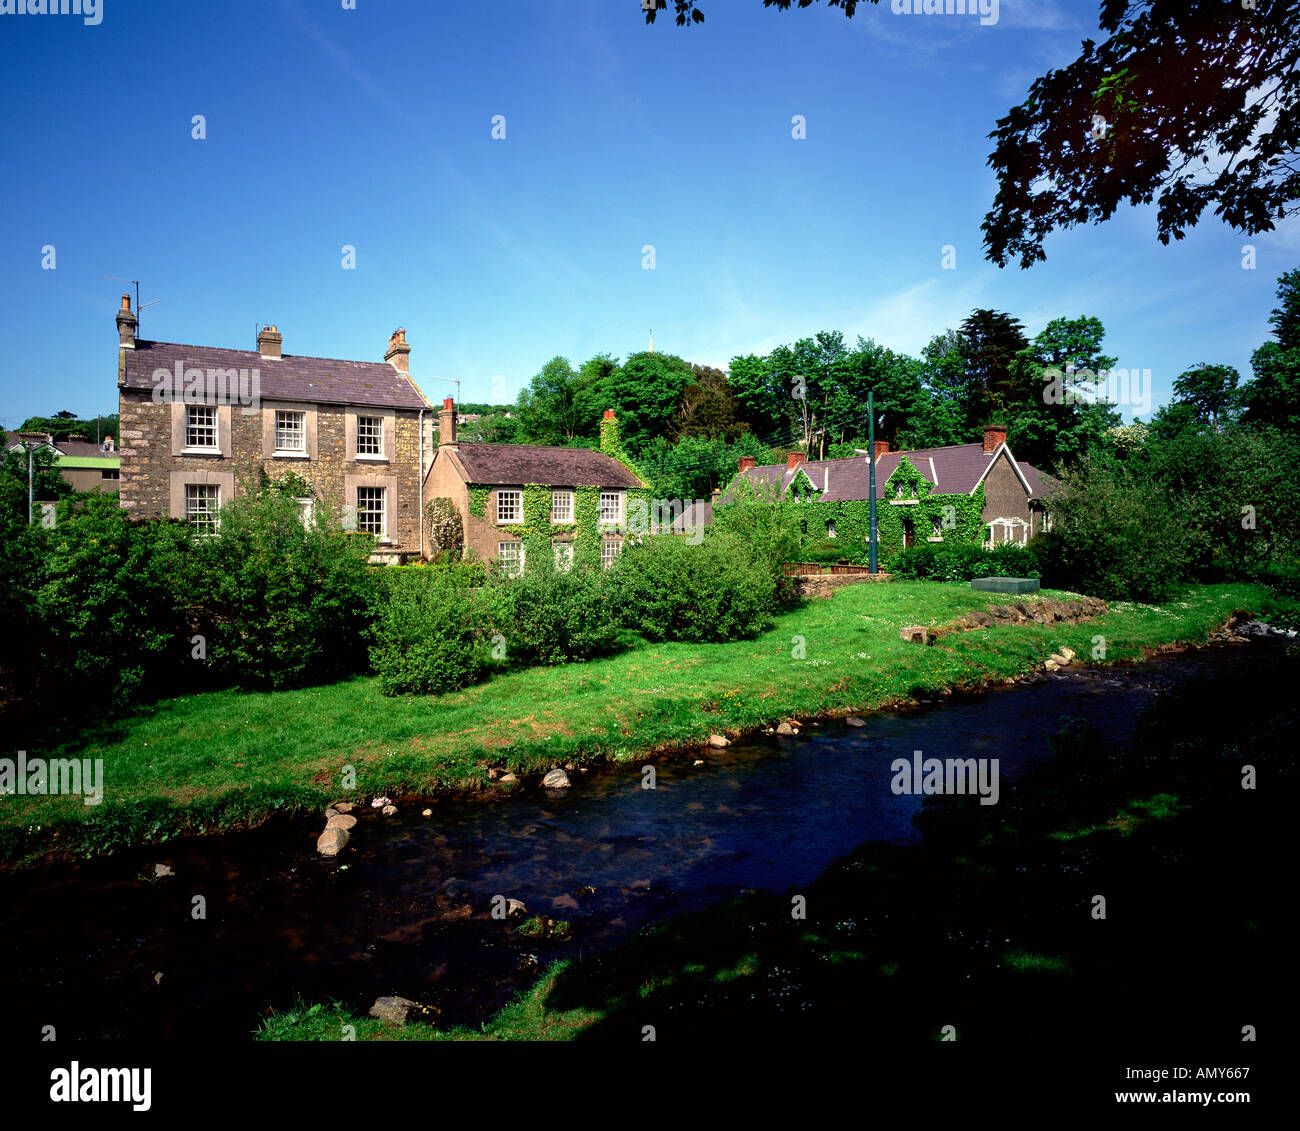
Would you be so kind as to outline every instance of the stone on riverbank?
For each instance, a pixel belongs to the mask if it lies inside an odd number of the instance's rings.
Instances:
[[[789,723],[783,721],[775,728],[775,734],[783,736],[797,736],[798,730]]]
[[[347,829],[338,827],[328,828],[319,835],[317,842],[317,851],[321,854],[327,856],[335,856],[345,847],[349,839],[349,833]]]
[[[730,745],[730,740],[724,736],[717,734],[711,734],[708,740],[708,746],[712,748],[724,748]]]
[[[570,787],[571,783],[569,778],[563,769],[555,768],[548,772],[542,780],[543,787],[550,789],[566,789]]]
[[[856,728],[865,727],[867,724],[865,719],[855,716],[849,716],[844,721],[847,726]]]
[[[340,814],[350,814],[355,806],[350,802],[343,801],[342,802],[338,802],[332,807]]]
[[[420,1010],[418,1003],[402,997],[389,996],[378,998],[369,1011],[369,1016],[399,1026],[404,1026],[411,1012]]]
[[[326,826],[326,830],[338,828],[337,829],[349,830],[357,824],[357,819],[353,816],[345,814],[335,814],[328,819]]]

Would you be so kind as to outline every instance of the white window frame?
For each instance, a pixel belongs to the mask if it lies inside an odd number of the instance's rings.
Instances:
[[[220,424],[218,407],[209,405],[186,405],[185,409],[183,445],[183,452],[220,453]],[[192,423],[192,416],[201,413],[210,414],[211,444],[191,443],[191,430],[201,428],[206,432],[209,426]]]
[[[599,497],[599,523],[609,525],[620,525],[624,522],[625,506],[625,491],[618,490],[610,491],[601,490]],[[614,511],[615,517],[611,518],[607,517],[606,502],[612,498],[614,504]]]
[[[498,541],[498,561],[503,572],[510,576],[520,576],[524,570],[526,552],[522,541],[518,540]],[[507,551],[512,551],[508,556]]]
[[[358,458],[365,458],[382,459],[387,457],[384,449],[384,417],[362,414],[357,414],[356,419],[356,454]],[[368,450],[363,447],[363,437],[367,443],[373,440],[375,444],[375,450]],[[375,435],[370,435],[371,427],[365,422],[372,422],[375,428]]]
[[[387,492],[385,487],[371,487],[361,486],[356,488],[356,507],[355,512],[356,530],[382,539],[387,537]],[[379,519],[379,530],[368,530],[365,525],[371,515],[375,513],[374,508],[362,506],[363,493],[373,493],[377,493],[379,505],[378,509]]]
[[[551,524],[570,524],[574,522],[574,491],[565,489],[552,489],[551,516]],[[558,506],[562,501],[568,505],[562,507]]]
[[[288,455],[303,456],[307,455],[307,424],[305,411],[294,410],[274,409],[274,455]],[[286,446],[282,441],[291,432],[296,432],[300,444],[295,447]],[[297,427],[285,428],[282,424],[282,418],[293,418]]]
[[[497,525],[522,524],[524,520],[523,509],[523,491],[516,489],[498,489],[496,493],[495,516]],[[514,517],[502,517],[502,500],[507,497],[513,498],[515,504],[513,510]]]
[[[622,540],[607,538],[602,540],[601,554],[602,568],[606,569],[610,568],[621,554],[623,547]]]
[[[572,542],[557,542],[553,544],[555,567],[559,572],[568,572],[574,565],[574,546]]]
[[[221,490],[219,484],[186,483],[184,487],[185,520],[193,527],[196,537],[214,537],[219,531],[219,512],[221,504]],[[192,505],[201,499],[206,503],[202,508]],[[207,516],[203,522],[195,521],[198,515]]]

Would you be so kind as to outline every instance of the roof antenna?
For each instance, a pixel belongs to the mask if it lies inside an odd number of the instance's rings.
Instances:
[[[108,276],[106,275],[101,278],[131,283],[135,287],[136,303],[135,311],[137,320],[136,331],[137,337],[141,337],[140,332],[142,306],[140,301],[139,286],[139,281],[115,276]],[[159,303],[163,300],[154,300],[144,306],[151,306]]]

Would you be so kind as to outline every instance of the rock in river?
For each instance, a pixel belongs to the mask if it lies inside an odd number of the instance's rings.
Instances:
[[[317,851],[323,855],[330,856],[336,856],[348,842],[349,834],[347,829],[338,827],[328,828],[319,835],[317,842]]]
[[[335,814],[328,819],[326,826],[326,830],[335,829],[349,830],[357,824],[357,819],[353,816],[346,814]]]
[[[542,780],[543,787],[550,789],[566,789],[570,787],[570,780],[563,769],[557,768],[547,773]]]

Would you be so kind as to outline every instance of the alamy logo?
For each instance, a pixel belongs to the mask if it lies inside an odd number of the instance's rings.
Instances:
[[[1043,370],[1043,402],[1048,405],[1071,404],[1104,404],[1130,406],[1138,415],[1150,412],[1152,371],[1148,369],[1115,369],[1094,371],[1086,368],[1067,367],[1065,371],[1054,367]]]
[[[230,405],[239,404],[244,415],[252,415],[260,410],[260,369],[226,368],[186,368],[183,361],[177,360],[173,370],[159,368],[154,371],[153,378],[152,401],[157,404],[169,403]]]
[[[19,751],[17,759],[0,758],[0,798],[11,793],[21,796],[48,795],[83,795],[85,805],[98,805],[102,802],[103,772],[103,759],[28,759],[25,751]]]
[[[891,0],[891,11],[897,15],[979,15],[981,26],[988,26],[997,24],[1000,12],[1000,0]]]
[[[151,1068],[81,1068],[78,1061],[72,1061],[69,1068],[56,1068],[51,1071],[50,1099],[54,1102],[130,1102],[134,1111],[149,1111],[151,1106]]]
[[[997,803],[999,795],[999,759],[967,758],[923,759],[922,751],[916,750],[911,760],[900,758],[891,762],[891,770],[894,774],[890,788],[895,795],[934,795],[939,794],[980,795],[980,805],[992,805]]]
[[[81,15],[86,25],[95,26],[100,24],[103,18],[102,0],[0,0],[0,15]]]

